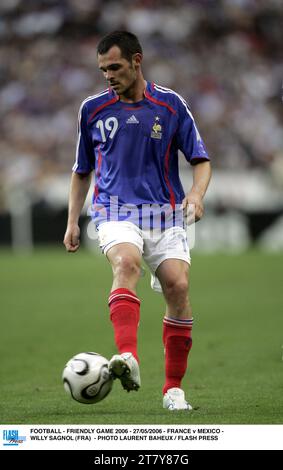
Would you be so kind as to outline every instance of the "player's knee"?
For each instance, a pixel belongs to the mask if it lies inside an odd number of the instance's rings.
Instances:
[[[115,265],[113,267],[113,272],[115,277],[117,278],[121,277],[130,278],[138,278],[140,274],[140,262],[133,257],[131,256],[124,255],[116,259]]]
[[[187,303],[188,297],[188,281],[185,277],[181,279],[172,279],[166,282],[165,289],[165,294],[169,302],[176,303],[178,304]]]
[[[177,279],[173,282],[170,283],[167,287],[166,295],[165,295],[167,303],[171,313],[174,313],[174,316],[178,317],[186,312],[189,313],[190,304],[188,296],[188,280],[184,278],[185,279]]]

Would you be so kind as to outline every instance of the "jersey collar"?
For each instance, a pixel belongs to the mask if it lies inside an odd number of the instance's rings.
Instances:
[[[146,81],[146,86],[143,94],[144,96],[144,98],[146,98],[148,93],[151,94],[153,93],[154,89],[154,82],[152,82]],[[109,86],[108,89],[109,97],[112,98],[116,97],[118,102],[118,99],[120,102],[120,98],[118,94]]]

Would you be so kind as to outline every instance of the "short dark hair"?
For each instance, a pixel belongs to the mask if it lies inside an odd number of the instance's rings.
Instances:
[[[143,53],[141,45],[137,37],[133,33],[126,31],[114,31],[102,38],[98,44],[97,49],[97,54],[103,55],[108,52],[111,47],[116,46],[120,48],[122,57],[126,58],[130,62],[132,59],[133,54],[138,53],[142,54]]]

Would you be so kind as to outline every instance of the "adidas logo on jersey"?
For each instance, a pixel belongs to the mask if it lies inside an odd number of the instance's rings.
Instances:
[[[133,114],[131,117],[127,119],[126,123],[129,124],[139,124],[139,122],[135,116]]]

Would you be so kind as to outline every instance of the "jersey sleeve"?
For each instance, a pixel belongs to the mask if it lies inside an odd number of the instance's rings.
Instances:
[[[183,99],[179,98],[179,104],[178,109],[179,113],[179,124],[178,128],[177,135],[178,148],[182,151],[185,156],[186,160],[193,165],[198,163],[202,161],[208,161],[211,159],[209,157],[203,141],[200,135],[191,112],[187,104]]]
[[[88,113],[86,103],[82,103],[78,116],[78,131],[76,151],[76,159],[74,164],[72,170],[77,173],[90,173],[94,169],[95,165],[95,158],[94,154],[93,147],[87,123]]]

